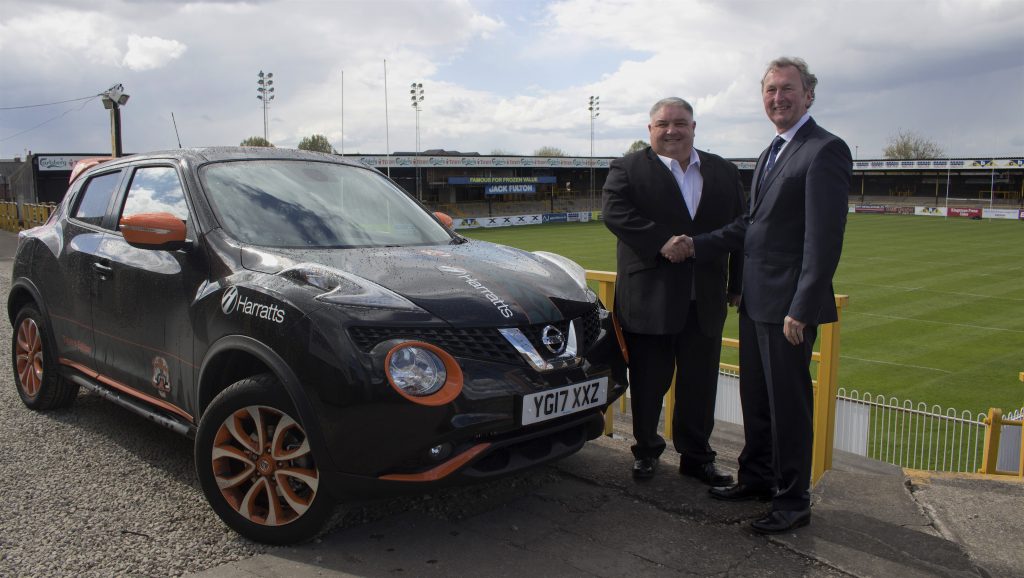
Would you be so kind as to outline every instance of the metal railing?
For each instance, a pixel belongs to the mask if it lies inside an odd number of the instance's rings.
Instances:
[[[903,467],[924,470],[954,472],[977,472],[982,458],[982,448],[987,432],[984,415],[926,404],[866,393],[862,395],[855,391],[848,393],[840,388],[837,398],[836,448]]]

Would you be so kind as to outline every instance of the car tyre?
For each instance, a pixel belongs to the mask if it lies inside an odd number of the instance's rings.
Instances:
[[[48,410],[70,406],[77,397],[79,386],[60,375],[57,365],[57,358],[51,335],[44,319],[36,308],[26,305],[20,310],[14,322],[14,333],[12,337],[12,363],[16,388],[24,404],[33,410]]]
[[[228,387],[213,400],[203,415],[197,431],[195,446],[195,465],[201,486],[214,511],[231,529],[252,540],[269,544],[290,544],[308,540],[320,532],[333,510],[334,504],[326,487],[320,488],[322,478],[308,438],[286,391],[274,375],[265,374],[244,379]]]

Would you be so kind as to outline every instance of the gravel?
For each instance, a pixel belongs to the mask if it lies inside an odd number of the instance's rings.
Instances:
[[[0,321],[0,449],[0,487],[4,488],[4,511],[0,516],[0,576],[99,576],[122,575],[174,576],[205,569],[266,551],[267,547],[248,541],[225,527],[207,505],[194,473],[191,441],[83,390],[71,408],[39,413],[25,407],[16,393],[9,351],[12,328],[6,319]],[[10,285],[10,261],[0,263],[0,293],[5,301]]]
[[[194,472],[192,441],[82,389],[71,408],[44,412],[31,411],[22,404],[14,385],[10,351],[12,328],[6,319],[0,321],[0,481],[4,489],[0,519],[0,576],[173,576],[202,571],[275,549],[247,540],[226,527],[209,507]],[[521,475],[483,484],[422,495],[352,504],[338,509],[328,527],[335,530],[414,510],[450,519],[460,519],[491,508],[526,490],[549,482],[558,476],[545,467]],[[11,262],[0,257],[0,296],[6,308]]]

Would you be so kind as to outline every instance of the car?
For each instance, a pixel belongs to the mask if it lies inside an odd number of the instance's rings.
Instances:
[[[193,440],[196,474],[209,504],[226,525],[252,540],[279,545],[306,540],[320,533],[337,502],[492,479],[570,455],[603,432],[603,410],[625,390],[623,356],[610,314],[588,285],[582,267],[555,253],[531,252],[465,238],[452,229],[447,215],[434,214],[377,170],[335,155],[271,148],[217,147],[175,150],[100,160],[74,177],[65,197],[44,225],[20,233],[8,301],[15,383],[23,404],[36,411],[70,406],[82,387]]]

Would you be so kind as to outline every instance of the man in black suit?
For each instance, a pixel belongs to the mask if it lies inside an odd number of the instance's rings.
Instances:
[[[749,213],[723,229],[694,237],[691,245],[698,263],[742,246],[744,253],[743,289],[740,310],[740,388],[746,444],[739,458],[738,484],[710,489],[713,497],[725,500],[772,499],[772,511],[751,525],[759,533],[785,532],[810,522],[809,492],[813,437],[813,394],[809,365],[818,325],[837,320],[832,282],[841,254],[852,168],[852,158],[847,143],[817,125],[807,112],[814,101],[817,80],[801,58],[779,58],[770,63],[761,84],[764,108],[778,135],[762,154],[755,169]]]
[[[657,430],[663,399],[677,373],[672,443],[680,455],[680,472],[714,486],[732,483],[732,476],[717,469],[709,438],[713,427],[722,331],[727,311],[727,298],[738,299],[742,261],[739,252],[696,264],[685,261],[681,236],[713,231],[745,213],[744,191],[736,167],[718,156],[693,148],[695,124],[691,105],[680,98],[666,98],[655,104],[650,113],[650,147],[613,161],[603,191],[603,220],[617,238],[617,275],[615,311],[624,334],[629,357],[631,401],[635,442],[633,476],[639,480],[653,477],[659,457],[667,445]]]

